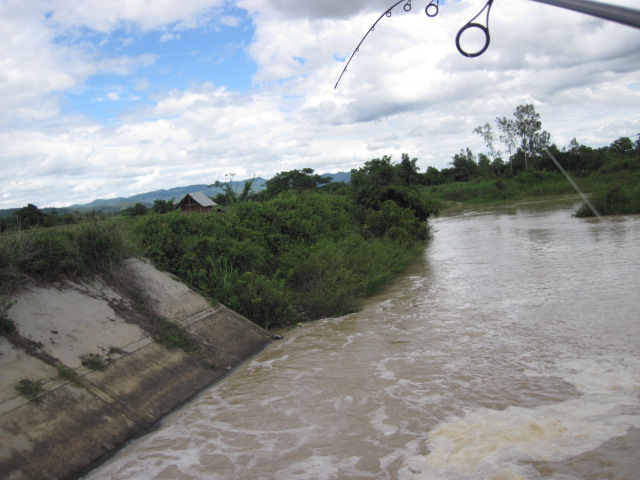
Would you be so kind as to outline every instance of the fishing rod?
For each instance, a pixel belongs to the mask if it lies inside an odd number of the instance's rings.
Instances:
[[[640,28],[640,10],[620,6],[612,5],[596,2],[589,0],[529,0],[558,7],[597,17],[601,19],[619,23],[636,28]]]
[[[640,29],[640,10],[619,6],[601,3],[590,0],[529,0],[570,10],[602,19],[615,22]],[[461,55],[472,58],[482,55],[488,48],[490,43],[489,16],[494,0],[486,0],[485,4],[481,10],[457,32],[455,41],[456,47]],[[334,87],[336,90],[351,62],[370,33],[374,31],[378,23],[386,17],[391,17],[395,8],[404,3],[403,10],[409,13],[412,9],[412,0],[399,0],[382,13],[363,37],[351,55]],[[484,44],[476,51],[467,51],[461,46],[462,35],[470,29],[480,30],[484,37]],[[430,0],[425,9],[425,14],[431,19],[439,14],[439,0]],[[486,12],[484,24],[475,21],[484,12]]]

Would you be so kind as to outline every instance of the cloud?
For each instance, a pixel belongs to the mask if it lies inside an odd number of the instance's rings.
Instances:
[[[177,186],[223,180],[229,172],[241,178],[257,175],[268,177],[281,171],[310,166],[320,173],[350,170],[379,155],[409,153],[424,171],[429,164],[442,169],[462,147],[481,153],[485,147],[472,128],[501,116],[510,116],[518,104],[533,103],[552,139],[564,147],[575,136],[582,143],[598,146],[640,132],[640,84],[640,38],[638,30],[532,2],[495,3],[490,17],[491,45],[484,55],[473,60],[460,55],[453,44],[457,31],[479,11],[480,3],[446,1],[435,19],[424,16],[424,2],[413,1],[413,11],[406,13],[399,4],[391,18],[384,17],[355,56],[338,89],[333,88],[348,57],[376,18],[394,2],[371,0],[304,2],[289,0],[239,0],[235,6],[222,0],[132,1],[9,0],[0,3],[0,22],[4,37],[0,45],[0,103],[0,168],[0,209],[26,205],[59,206]],[[230,45],[243,45],[256,67],[251,89],[186,78],[180,87],[158,88],[152,68],[164,53],[194,32],[217,27],[234,28],[249,35],[206,47],[214,53]],[[100,106],[126,102],[129,108],[117,118],[102,122],[63,107],[64,94],[91,88],[106,100]],[[149,31],[157,32],[157,44],[151,48],[139,40]],[[239,7],[246,9],[255,29],[246,30]],[[160,74],[184,71],[179,62]],[[94,86],[101,75],[108,78]]]

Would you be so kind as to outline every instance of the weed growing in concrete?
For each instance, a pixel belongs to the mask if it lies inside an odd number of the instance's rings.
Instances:
[[[42,392],[42,380],[32,379],[23,379],[18,382],[15,387],[19,394],[24,396],[31,400],[35,400]]]
[[[99,355],[91,353],[92,354],[84,354],[79,357],[83,366],[85,366],[92,370],[103,371],[107,369],[108,363]]]
[[[108,355],[126,355],[127,353],[126,351],[121,348],[112,346],[111,345],[108,351]]]
[[[73,383],[79,385],[82,379],[81,377],[75,370],[64,365],[59,365],[57,369],[58,371],[58,377],[63,380],[71,381]]]
[[[172,322],[158,319],[161,326],[153,337],[156,342],[167,348],[179,348],[188,353],[193,354],[197,353],[199,349],[199,345],[193,341],[181,326]]]

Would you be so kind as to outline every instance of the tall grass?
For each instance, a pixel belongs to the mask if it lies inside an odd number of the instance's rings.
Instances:
[[[113,219],[109,220],[62,227],[34,229],[26,231],[13,231],[0,235],[0,294],[6,295],[18,290],[26,281],[47,282],[54,281],[62,277],[75,277],[100,271],[131,254],[135,251],[131,235],[120,221]]]

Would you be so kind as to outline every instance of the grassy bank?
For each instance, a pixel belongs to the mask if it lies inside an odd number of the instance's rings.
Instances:
[[[455,182],[427,187],[429,195],[441,202],[440,209],[445,212],[461,204],[468,205],[515,201],[538,197],[573,194],[577,193],[565,176],[559,172],[542,171],[527,171],[511,178],[487,179],[475,179],[465,182]],[[640,213],[640,162],[637,157],[613,158],[594,172],[575,171],[568,173],[584,194],[588,194],[590,201],[601,215],[630,214]],[[586,204],[582,204],[575,213],[581,217],[594,215]]]
[[[267,183],[267,189],[258,194],[237,196],[231,190],[223,197],[225,205],[212,213],[187,215],[179,211],[115,217],[83,224],[8,232],[0,235],[0,294],[9,294],[27,281],[48,282],[64,277],[76,277],[109,271],[112,264],[130,255],[148,256],[156,266],[173,274],[212,301],[219,301],[263,327],[279,326],[352,312],[361,298],[372,294],[403,270],[420,252],[431,233],[428,220],[434,206],[421,192],[414,161],[395,165],[387,157],[367,162],[363,168],[353,172],[353,183],[323,187],[329,181],[314,174],[311,170],[283,172]]]
[[[0,235],[0,295],[7,295],[17,290],[26,282],[45,283],[55,281],[63,277],[73,278],[102,272],[112,264],[136,253],[136,243],[131,235],[131,228],[121,219],[113,218],[109,220],[59,227],[12,231]]]

